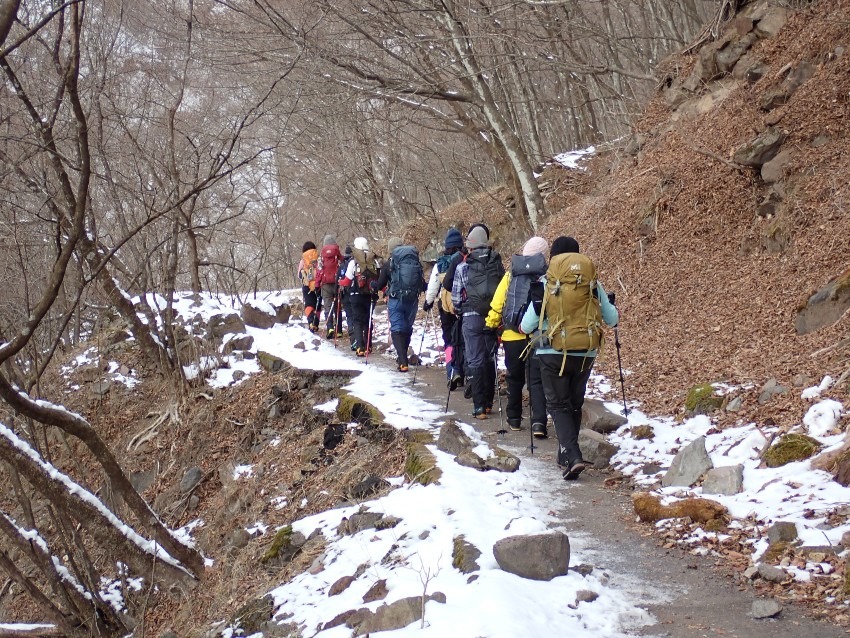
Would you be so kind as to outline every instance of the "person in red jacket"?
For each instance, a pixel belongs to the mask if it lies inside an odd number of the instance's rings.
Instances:
[[[342,322],[339,296],[338,271],[343,258],[335,237],[331,234],[327,234],[323,240],[317,267],[317,284],[322,300],[322,305],[325,309],[326,325],[327,330],[326,335],[327,339],[333,339],[340,335]]]

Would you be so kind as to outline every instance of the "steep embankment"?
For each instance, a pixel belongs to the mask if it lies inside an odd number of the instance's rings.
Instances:
[[[686,393],[694,384],[721,380],[751,388],[743,394],[743,408],[730,418],[771,418],[779,424],[797,423],[802,415],[798,390],[774,398],[764,406],[757,402],[761,386],[772,377],[787,388],[819,382],[825,373],[838,377],[848,366],[848,343],[813,356],[847,335],[847,317],[808,335],[797,335],[794,319],[808,298],[850,266],[850,224],[848,220],[850,155],[846,152],[850,111],[850,53],[846,52],[850,7],[841,2],[825,0],[798,12],[767,2],[753,3],[725,28],[718,40],[666,61],[657,92],[636,124],[632,138],[598,154],[589,165],[589,174],[549,167],[540,180],[547,184],[550,216],[544,235],[572,234],[598,263],[605,286],[616,291],[623,316],[621,331],[624,364],[630,371],[626,391],[649,409],[669,413],[682,409]],[[477,211],[488,222],[515,225],[492,209],[490,195],[481,198],[481,206],[464,204],[445,212],[443,222],[471,221]],[[504,253],[519,243],[507,227],[496,230]],[[616,356],[600,363],[604,371],[614,374]],[[754,153],[749,146],[758,138],[761,145]]]

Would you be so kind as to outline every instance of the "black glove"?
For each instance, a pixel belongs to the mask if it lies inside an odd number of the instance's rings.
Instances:
[[[432,302],[427,302],[427,301],[423,303],[422,310],[425,312],[430,312],[433,307],[434,303]]]

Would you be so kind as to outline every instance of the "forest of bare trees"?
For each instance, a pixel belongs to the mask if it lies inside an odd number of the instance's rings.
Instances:
[[[105,603],[98,592],[99,575],[113,570],[118,556],[128,571],[182,592],[202,578],[204,565],[198,552],[177,540],[132,487],[118,461],[88,421],[44,397],[39,382],[58,352],[87,337],[97,317],[119,316],[132,332],[150,366],[167,380],[169,413],[179,414],[186,386],[172,331],[170,302],[164,310],[145,304],[148,292],[169,300],[175,290],[239,293],[291,287],[301,242],[330,230],[376,237],[494,184],[507,183],[528,226],[538,228],[546,216],[534,171],[555,153],[621,137],[655,84],[654,68],[665,55],[687,44],[717,8],[710,0],[363,0],[280,0],[0,0],[0,279],[0,442],[4,488],[0,508],[0,572],[68,636],[125,636],[132,623]],[[95,466],[53,467],[52,448],[61,444],[84,450]],[[108,490],[113,496],[111,509],[93,494]]]

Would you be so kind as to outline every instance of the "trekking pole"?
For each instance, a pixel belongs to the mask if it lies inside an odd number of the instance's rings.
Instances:
[[[531,356],[533,356],[532,352],[528,351],[525,363],[526,382],[526,386],[529,390],[529,421],[531,422],[533,415],[533,409],[531,393]],[[530,443],[529,450],[533,456],[535,447],[534,444],[534,437],[533,424],[530,423],[529,431],[530,433]]]
[[[501,395],[501,386],[498,368],[498,359],[499,341],[497,340],[494,352],[494,367],[496,383],[496,393],[498,398],[499,408],[500,428],[496,433],[504,437],[507,432],[504,425],[504,419]]]
[[[337,290],[334,305],[334,344],[334,348],[337,349],[337,341],[339,330],[340,332],[341,320],[340,302],[341,294],[341,287],[337,282]]]
[[[420,342],[419,351],[417,355],[417,363],[412,380],[412,384],[410,385],[415,385],[416,377],[418,372],[418,368],[422,365],[421,358],[421,354],[423,349],[424,341],[425,336],[427,331],[427,325],[422,327],[422,336]],[[427,322],[427,316],[426,319]]]
[[[629,410],[627,406],[624,382],[624,375],[622,366],[620,344],[618,327],[614,326],[615,340],[615,345],[617,353],[619,371],[624,410],[624,416],[628,416]],[[608,293],[608,299],[611,304],[615,306],[615,293]]]
[[[451,386],[449,385],[448,387],[447,398],[444,411],[444,414],[447,414],[448,410],[451,393]]]
[[[369,306],[370,310],[369,319],[367,325],[366,343],[365,356],[365,364],[368,365],[368,359],[371,347],[372,327],[373,315],[374,309],[374,305],[370,298],[370,304]]]
[[[445,363],[445,344],[443,344],[443,351],[441,354],[439,351],[440,342],[439,335],[436,324],[436,320],[434,317],[433,312],[429,312],[428,316],[431,320],[431,324],[433,329],[435,340],[435,348],[437,348],[438,354],[438,363]]]

